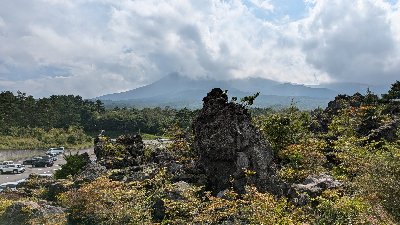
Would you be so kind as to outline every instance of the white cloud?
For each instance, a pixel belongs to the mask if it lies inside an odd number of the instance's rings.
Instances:
[[[194,77],[213,77],[219,79],[253,76],[269,78],[285,82],[306,83],[337,81],[356,81],[375,82],[381,80],[390,82],[400,69],[399,59],[400,27],[399,5],[390,5],[381,0],[332,1],[322,0],[305,2],[310,8],[304,19],[296,21],[270,21],[257,15],[241,0],[222,1],[218,0],[156,0],[118,1],[104,0],[100,1],[84,0],[71,1],[61,0],[21,1],[17,0],[3,3],[0,11],[0,90],[18,89],[37,96],[59,93],[75,93],[89,98],[108,93],[126,90],[147,84],[172,72],[177,72]],[[279,5],[272,5],[270,1],[250,0],[253,4],[263,10],[274,11]]]
[[[4,27],[5,25],[5,23],[2,17],[0,17],[0,28]]]
[[[334,79],[338,81],[364,82],[367,83],[385,83],[393,81],[398,75],[400,71],[398,66],[400,62],[399,40],[397,39],[395,34],[400,32],[393,14],[398,14],[398,8],[394,10],[389,4],[379,0],[368,0],[346,1],[342,0],[332,1],[326,1],[322,0],[316,2],[315,7],[311,10],[310,17],[305,20],[302,30],[305,40],[303,47],[303,51],[306,55],[308,63],[327,73]]]

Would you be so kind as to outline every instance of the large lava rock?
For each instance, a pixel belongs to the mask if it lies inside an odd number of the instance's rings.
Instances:
[[[118,169],[140,165],[144,154],[144,144],[141,136],[136,134],[131,135],[123,135],[118,138],[114,141],[104,136],[100,135],[95,139],[94,144],[95,144],[94,151],[96,155],[97,161],[108,169]]]
[[[204,171],[207,178],[207,182],[206,186],[215,193],[217,193],[233,186],[236,191],[243,193],[246,185],[251,184],[255,185],[260,191],[267,191],[276,194],[282,194],[282,189],[276,177],[275,168],[271,147],[262,137],[260,133],[251,123],[251,117],[245,107],[239,104],[232,102],[228,102],[228,96],[220,88],[214,88],[203,100],[203,107],[193,125],[194,133],[194,148],[199,156],[198,164]]]

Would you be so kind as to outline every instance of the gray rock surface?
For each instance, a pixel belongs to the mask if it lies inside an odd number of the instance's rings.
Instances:
[[[32,220],[40,222],[46,221],[48,225],[49,224],[54,224],[59,223],[61,219],[65,219],[66,214],[63,212],[65,211],[63,208],[49,205],[44,201],[38,203],[30,201],[26,202],[14,202],[11,206],[7,207],[3,215],[0,219],[0,225],[11,225],[39,224],[32,221]]]
[[[306,204],[309,200],[311,198],[321,195],[322,192],[326,190],[339,188],[343,184],[331,176],[327,174],[318,174],[320,175],[315,175],[307,177],[302,184],[293,184],[291,187],[293,192],[292,199],[294,199],[297,204],[302,205]]]
[[[94,144],[94,151],[96,155],[97,161],[108,169],[118,169],[140,165],[142,162],[142,158],[144,154],[144,144],[141,136],[136,134],[132,134],[130,135],[121,135],[114,143],[112,140],[100,135],[95,139]],[[116,148],[111,150],[107,148],[108,144],[112,144]]]
[[[396,118],[383,125],[378,128],[371,131],[367,138],[368,141],[378,141],[382,139],[384,139],[390,141],[394,141],[398,138],[396,133],[399,125],[400,119],[398,119]]]
[[[107,172],[107,171],[106,167],[101,165],[97,162],[89,162],[82,170],[82,171],[75,176],[75,180],[87,182],[91,182],[95,180],[101,176],[106,174]]]
[[[228,96],[220,88],[214,88],[203,100],[203,107],[200,112],[193,125],[194,137],[194,148],[199,156],[198,164],[205,172],[207,179],[207,188],[211,189],[215,194],[232,186],[238,193],[244,193],[246,185],[251,184],[255,185],[260,191],[267,191],[276,194],[282,194],[282,189],[276,176],[271,147],[263,138],[258,130],[251,124],[251,117],[247,109],[242,105],[232,102],[228,102]]]

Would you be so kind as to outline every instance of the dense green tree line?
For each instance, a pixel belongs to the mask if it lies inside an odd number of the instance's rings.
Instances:
[[[14,127],[20,127],[41,128],[47,130],[54,128],[59,128],[66,129],[71,126],[82,127],[86,132],[95,134],[101,130],[105,130],[109,135],[114,136],[125,133],[139,132],[159,135],[163,134],[172,125],[177,125],[186,130],[190,130],[191,122],[197,113],[197,110],[181,109],[174,109],[169,107],[161,108],[160,107],[139,109],[133,108],[132,109],[124,108],[105,109],[104,105],[100,100],[94,101],[81,99],[83,98],[79,96],[69,95],[53,95],[47,98],[36,99],[29,95],[19,92],[16,95],[9,91],[0,92],[0,134],[7,134]],[[389,104],[394,99],[400,98],[400,82],[396,81],[392,86],[388,93],[384,95],[380,98],[369,91],[364,95],[359,94],[352,96],[352,101],[362,101],[366,104],[372,105],[384,102]],[[255,108],[251,109],[253,116],[268,115],[276,112],[268,108],[266,109]],[[340,95],[336,98],[348,98],[344,95]],[[318,109],[312,113],[318,114]],[[367,119],[376,118],[367,116]],[[333,118],[326,118],[330,120]]]
[[[184,129],[189,130],[193,119],[197,112],[185,108],[183,109],[175,109],[167,107],[164,108],[156,107],[157,108],[131,109],[122,108],[124,109],[116,108],[111,110],[107,110],[96,118],[95,119],[93,125],[89,130],[94,131],[102,129],[111,134],[135,133],[138,132],[160,135],[165,133],[165,132],[171,125],[175,124]]]
[[[163,134],[166,129],[173,124],[178,124],[181,128],[188,129],[196,112],[188,109],[173,109],[168,107],[162,108],[158,108],[131,109],[123,108],[105,109],[103,103],[99,100],[95,101],[85,100],[80,96],[68,95],[53,95],[47,98],[35,99],[31,96],[24,93],[18,92],[16,95],[9,91],[0,92],[0,134],[9,134],[13,128],[42,128],[46,130],[53,128],[59,128],[66,129],[72,126],[82,127],[87,132],[92,133],[96,133],[103,130],[112,135],[117,135],[123,133],[141,132],[152,134]]]
[[[0,92],[0,133],[8,132],[11,127],[37,127],[45,129],[58,128],[63,128],[65,129],[71,126],[77,126],[90,127],[94,119],[99,113],[104,112],[104,107],[100,101],[94,102],[87,100],[83,100],[81,96],[65,95],[53,95],[48,98],[36,99],[24,93],[18,92],[16,96],[11,91]]]

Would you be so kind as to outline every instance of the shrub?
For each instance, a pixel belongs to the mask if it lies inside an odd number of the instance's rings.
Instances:
[[[41,128],[19,127],[10,127],[4,135],[0,136],[0,149],[40,149],[52,147],[57,146],[64,146],[67,148],[77,148],[87,146],[92,144],[92,138],[84,133],[81,127],[72,126],[66,129],[56,128],[45,130]]]
[[[280,177],[288,181],[293,182],[300,182],[304,179],[309,175],[320,173],[325,171],[324,166],[327,162],[325,155],[323,153],[323,149],[326,148],[326,142],[316,139],[310,139],[301,143],[288,146],[278,154],[278,156],[283,164],[283,168],[279,172]]]
[[[109,179],[104,177],[101,177],[90,183],[86,184],[76,190],[63,193],[58,197],[60,204],[68,208],[69,214],[69,222],[73,224],[105,224],[109,225],[116,224],[151,224],[151,205],[145,189],[138,183],[133,183],[127,184]]]
[[[370,155],[366,160],[369,163],[366,163],[365,173],[355,181],[359,189],[361,195],[370,200],[370,202],[381,205],[400,223],[400,146],[397,144],[387,144],[384,148]]]
[[[260,129],[266,138],[272,146],[276,154],[277,153],[289,145],[299,143],[303,139],[309,136],[309,132],[308,130],[311,122],[309,114],[297,111],[295,108],[291,108],[288,112],[274,114],[263,116],[258,117],[255,121],[256,126]]]
[[[368,204],[360,198],[354,197],[344,196],[340,197],[337,193],[331,193],[327,192],[325,192],[325,196],[321,196],[316,198],[318,205],[316,209],[317,218],[316,219],[316,224],[333,224],[337,225],[342,224],[364,224],[368,222],[366,220],[369,209]],[[326,194],[329,193],[329,196]]]
[[[79,154],[78,153],[74,154],[64,155],[64,159],[66,160],[66,164],[62,165],[60,170],[55,171],[55,178],[60,179],[64,179],[71,175],[73,176],[81,171],[83,167],[84,167],[90,162],[90,158],[88,154],[87,153]]]

